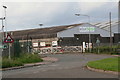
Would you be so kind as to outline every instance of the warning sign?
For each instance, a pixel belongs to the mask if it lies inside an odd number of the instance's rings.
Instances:
[[[14,41],[9,33],[8,35],[7,33],[7,36],[5,40],[3,41],[6,43],[13,43]]]

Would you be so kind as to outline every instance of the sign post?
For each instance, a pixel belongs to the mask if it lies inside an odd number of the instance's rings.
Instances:
[[[10,52],[11,50],[10,51],[11,43],[15,42],[14,41],[9,33],[8,35],[7,33],[7,36],[4,41],[5,43],[9,43],[9,59],[11,59],[11,54]]]
[[[9,59],[11,59],[11,56],[10,51],[11,51],[10,47],[11,47],[9,42]]]
[[[100,41],[98,37],[96,41],[98,48],[98,54],[99,52]]]

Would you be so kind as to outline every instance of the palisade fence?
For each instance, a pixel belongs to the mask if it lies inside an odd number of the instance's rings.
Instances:
[[[29,48],[29,52],[31,53],[32,52],[32,48],[31,45],[32,47],[32,42],[31,41],[25,42],[19,42],[19,40],[15,40],[13,44],[12,42],[10,48],[10,53],[11,57],[17,57],[21,55],[22,54],[28,53],[28,48]],[[6,49],[5,47],[2,52],[2,56],[5,57],[9,56],[9,44],[7,43],[3,44],[6,45]],[[28,46],[29,46],[29,47],[28,47]]]

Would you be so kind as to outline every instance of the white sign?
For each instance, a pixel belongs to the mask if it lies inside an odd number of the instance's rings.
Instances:
[[[40,42],[40,46],[46,46],[45,43],[46,42]]]
[[[33,47],[38,47],[38,43],[33,43]]]
[[[85,48],[86,48],[85,42],[83,42],[83,52],[85,52]]]
[[[57,44],[58,46],[57,41],[52,41],[52,46],[57,46]]]
[[[80,32],[94,32],[95,31],[95,27],[79,27]]]

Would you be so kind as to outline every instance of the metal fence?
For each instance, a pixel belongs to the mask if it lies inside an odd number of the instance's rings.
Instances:
[[[34,48],[33,51],[35,53],[43,54],[52,53],[59,53],[72,52],[82,52],[82,46],[66,46],[62,47],[50,47],[38,48]]]

